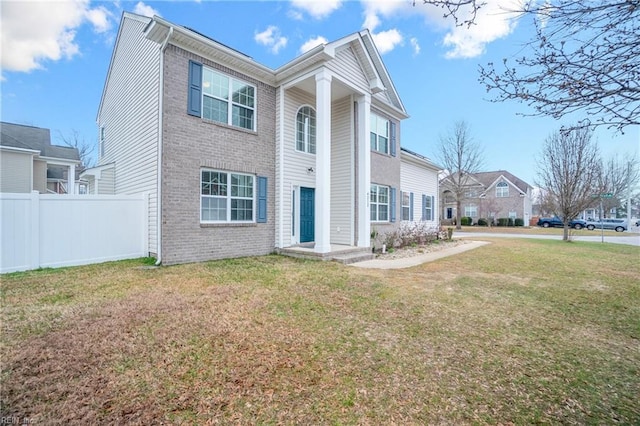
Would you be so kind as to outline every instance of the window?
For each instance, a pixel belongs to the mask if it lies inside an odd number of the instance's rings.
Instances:
[[[229,125],[250,130],[255,130],[256,87],[206,67],[199,63],[190,61],[189,72],[188,114]]]
[[[478,216],[477,207],[478,206],[472,205],[467,205],[469,206],[465,206],[465,216],[468,217],[476,218]]]
[[[372,113],[370,117],[370,128],[371,150],[381,152],[386,154],[389,153],[389,121],[378,116]]]
[[[496,185],[496,197],[509,197],[509,188],[507,183],[505,182],[501,182]]]
[[[303,106],[298,111],[296,119],[296,150],[313,154],[316,154],[316,119],[315,110],[308,106]]]
[[[201,222],[252,222],[254,218],[254,176],[241,174],[210,170],[201,170]]]
[[[411,215],[411,194],[408,192],[403,192],[405,191],[401,192],[401,220],[406,221],[412,220]]]
[[[433,211],[434,203],[434,197],[432,196],[423,195],[423,220],[428,221],[430,221],[434,219]]]
[[[389,221],[389,187],[372,184],[370,197],[371,221],[375,221],[379,222],[384,221]]]
[[[100,128],[100,141],[99,145],[100,157],[104,156],[105,144],[105,128],[106,127],[102,126]]]
[[[516,219],[517,217],[517,212],[513,211],[509,211],[508,217],[512,219]]]

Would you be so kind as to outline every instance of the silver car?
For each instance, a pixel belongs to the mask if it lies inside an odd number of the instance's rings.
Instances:
[[[587,221],[586,227],[588,230],[601,229],[609,229],[614,230],[617,232],[622,232],[628,229],[628,225],[626,219],[606,218],[601,219],[593,221]]]

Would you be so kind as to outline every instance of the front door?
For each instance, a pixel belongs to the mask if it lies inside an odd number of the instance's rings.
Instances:
[[[301,187],[300,190],[300,243],[310,242],[314,241],[314,230],[315,226],[314,221],[314,213],[315,209],[314,200],[314,189]]]

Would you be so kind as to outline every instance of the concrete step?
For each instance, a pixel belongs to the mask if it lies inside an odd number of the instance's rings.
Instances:
[[[346,253],[338,255],[332,257],[332,260],[336,261],[345,265],[373,259],[374,255],[370,249],[366,249],[357,251]]]

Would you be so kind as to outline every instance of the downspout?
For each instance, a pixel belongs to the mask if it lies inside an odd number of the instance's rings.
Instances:
[[[279,208],[278,217],[279,221],[278,232],[278,248],[284,248],[284,242],[284,190],[285,186],[284,181],[284,97],[285,93],[283,85],[280,85],[279,92],[280,90],[280,96],[278,108],[279,108],[279,125],[280,129],[279,136],[279,168],[278,172],[279,176],[279,190],[280,194],[279,201]],[[289,235],[289,240],[292,238]]]
[[[159,106],[158,129],[158,155],[157,162],[158,166],[157,173],[157,185],[156,216],[157,252],[157,259],[155,265],[159,266],[162,261],[162,174],[163,120],[163,108],[164,74],[163,70],[164,64],[164,53],[174,30],[173,26],[170,28],[167,36],[160,48],[159,75]]]

